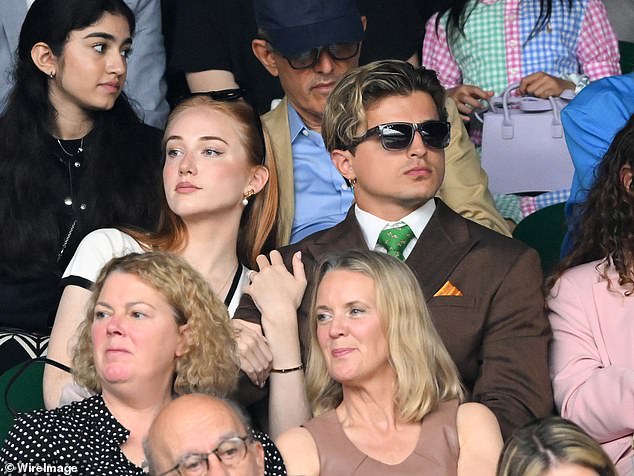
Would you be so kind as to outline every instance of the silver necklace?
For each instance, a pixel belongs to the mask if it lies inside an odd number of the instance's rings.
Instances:
[[[59,262],[68,244],[70,238],[76,226],[77,222],[76,218],[71,225],[62,245],[57,257],[57,262]]]
[[[60,139],[58,138],[57,137],[57,141],[61,149],[67,156],[72,157],[76,156],[77,155],[82,152],[83,152],[83,147],[84,137],[82,137],[81,140],[80,145],[75,154],[73,154],[67,151],[63,146]]]
[[[221,297],[221,295],[229,283],[235,275],[237,271],[239,265],[238,261],[235,266],[232,269],[231,273],[229,274],[227,279],[221,288],[218,291],[216,296]],[[223,296],[226,297],[226,296],[227,295]]]

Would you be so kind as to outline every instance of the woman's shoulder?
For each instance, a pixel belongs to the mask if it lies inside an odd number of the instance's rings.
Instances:
[[[59,437],[66,437],[69,430],[75,431],[84,429],[88,432],[92,426],[89,421],[108,413],[101,396],[95,395],[84,400],[75,402],[64,406],[48,410],[42,409],[18,414],[5,442],[5,446],[15,446],[15,441],[19,444],[29,441],[33,441],[32,449],[37,450],[39,440],[51,441]]]
[[[133,243],[139,244],[131,235],[117,228],[101,228],[88,233],[82,240],[80,246],[84,245],[85,246],[103,244],[109,244],[113,246],[118,246],[126,244],[130,245]]]
[[[479,438],[486,439],[496,444],[499,443],[501,448],[502,439],[500,427],[497,419],[495,415],[488,407],[481,403],[475,402],[466,402],[460,404],[457,408],[456,421],[456,425],[461,446],[463,441],[470,440],[477,442]]]
[[[276,444],[286,459],[286,454],[289,452],[312,450],[317,451],[315,441],[308,430],[304,426],[288,429],[279,435],[276,440]]]
[[[276,439],[276,443],[285,461],[288,474],[318,475],[320,467],[319,454],[315,441],[308,430],[303,427],[295,427],[284,432]]]
[[[85,236],[80,243],[69,265],[69,269],[72,269],[74,261],[85,261],[91,257],[95,258],[104,263],[116,256],[121,256],[135,252],[142,252],[142,246],[132,236],[116,228],[102,228],[94,231]],[[63,275],[68,275],[68,270]]]
[[[62,278],[65,279],[75,276],[89,281],[94,282],[101,268],[112,258],[126,255],[135,252],[139,253],[143,252],[141,245],[130,235],[115,228],[101,228],[90,233],[83,238],[65,271]]]
[[[460,451],[459,460],[459,465],[466,469],[471,469],[470,474],[494,474],[497,463],[503,444],[500,428],[497,419],[491,410],[484,405],[476,402],[469,402],[459,405],[457,415],[457,426]]]
[[[39,410],[19,415],[9,433],[0,454],[0,460],[4,462],[44,462],[52,464],[69,463],[82,466],[90,466],[90,460],[105,458],[115,452],[128,437],[128,432],[110,413],[99,394],[83,400],[50,410]]]
[[[562,275],[560,279],[561,282],[566,282],[573,283],[577,285],[591,285],[603,279],[601,275],[607,263],[604,259],[601,259],[574,266],[566,270]],[[608,266],[608,273],[614,270]]]
[[[68,422],[77,423],[82,420],[91,419],[96,417],[105,413],[109,413],[100,395],[93,395],[85,399],[76,401],[66,405],[47,410],[41,409],[19,414],[16,420],[16,424],[30,424],[50,422]]]
[[[478,402],[466,402],[457,404],[452,405],[457,409],[457,419],[459,423],[469,424],[478,422],[485,423],[490,425],[495,423],[494,427],[499,428],[495,414],[485,405]]]

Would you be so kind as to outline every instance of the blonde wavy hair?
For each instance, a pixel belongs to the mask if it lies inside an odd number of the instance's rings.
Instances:
[[[404,422],[416,422],[435,409],[439,402],[464,398],[457,369],[434,327],[418,282],[411,270],[402,262],[383,253],[364,250],[351,250],[326,256],[316,270],[314,292],[312,298],[309,320],[311,343],[308,355],[306,376],[307,394],[315,416],[338,406],[343,398],[342,385],[329,375],[325,360],[317,339],[317,317],[315,312],[318,287],[327,273],[336,270],[345,270],[360,273],[371,278],[375,286],[377,307],[387,339],[390,359],[395,375],[395,390],[394,401],[400,417]]]
[[[174,255],[161,252],[148,252],[143,254],[135,253],[113,259],[103,267],[94,285],[85,318],[79,328],[79,337],[73,353],[73,375],[77,383],[96,393],[101,392],[101,385],[95,366],[91,331],[96,303],[106,280],[114,272],[133,274],[163,295],[172,308],[177,326],[187,324],[189,329],[188,348],[184,355],[176,359],[173,392],[178,395],[196,392],[225,396],[235,389],[239,372],[239,359],[233,330],[226,306],[213,293],[204,279],[182,259]]]
[[[408,62],[397,60],[380,60],[351,70],[342,77],[329,96],[325,109],[321,129],[326,149],[331,153],[334,149],[355,151],[355,141],[364,133],[367,126],[367,110],[384,98],[395,96],[408,96],[416,92],[424,92],[430,95],[437,109],[439,120],[446,121],[448,116],[445,107],[445,91],[438,80],[435,72],[421,67],[415,67]]]
[[[534,421],[516,430],[505,445],[498,464],[497,476],[540,476],[559,465],[564,464],[574,464],[593,470],[600,476],[617,476],[616,469],[608,456],[598,444],[576,424],[560,417],[552,416]]]

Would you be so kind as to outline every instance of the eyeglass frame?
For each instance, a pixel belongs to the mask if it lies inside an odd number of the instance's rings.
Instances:
[[[325,49],[334,61],[346,61],[356,56],[360,52],[361,41],[356,42],[339,42],[312,48],[311,49],[300,53],[292,58],[282,55],[288,62],[292,69],[297,70],[302,70],[314,67],[318,62],[322,52]],[[332,49],[336,45],[343,43],[354,43],[356,46],[354,53],[345,57],[338,57],[333,54]],[[317,51],[313,61],[308,65],[300,67],[295,66],[291,61],[302,55],[313,51]],[[275,50],[275,46],[269,42],[266,38],[262,38],[270,45],[271,48]]]
[[[267,153],[266,148],[266,142],[262,123],[258,111],[248,98],[247,90],[243,88],[228,88],[228,89],[192,92],[180,98],[178,103],[191,97],[200,96],[204,96],[209,97],[215,101],[222,102],[231,102],[243,99],[252,109],[255,117],[256,126],[261,141],[263,153],[261,161],[259,165],[265,165]]]
[[[251,434],[248,433],[244,436],[236,436],[224,439],[212,450],[207,453],[202,453],[194,452],[183,455],[174,467],[158,475],[159,476],[164,476],[172,472],[177,471],[178,474],[182,476],[184,474],[181,470],[180,466],[183,464],[185,459],[192,456],[197,456],[201,458],[200,462],[206,466],[206,472],[209,468],[209,457],[213,454],[224,467],[231,467],[231,465],[226,465],[218,453],[218,451],[221,445],[228,441],[235,440],[241,440],[244,445],[244,452],[240,460],[235,462],[237,463],[244,460],[248,451],[248,445],[255,441]]]
[[[354,139],[348,149],[350,150],[355,148],[360,144],[369,138],[378,135],[380,140],[381,146],[388,151],[395,151],[404,150],[412,145],[416,132],[420,134],[425,146],[428,147],[439,150],[445,149],[450,144],[451,123],[447,121],[435,120],[428,120],[418,123],[413,123],[402,121],[396,121],[377,125],[367,130],[365,134]],[[409,125],[412,131],[409,142],[404,147],[396,148],[388,148],[385,144],[383,138],[383,130],[389,126],[400,125]],[[442,147],[436,147],[428,143],[421,127],[430,123],[439,123],[447,126],[447,133]]]

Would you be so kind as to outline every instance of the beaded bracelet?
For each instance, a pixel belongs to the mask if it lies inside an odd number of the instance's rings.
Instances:
[[[303,368],[303,364],[299,364],[298,366],[290,368],[286,368],[276,369],[275,368],[271,369],[272,374],[273,373],[282,373],[280,374],[288,373],[300,370],[304,369]]]

